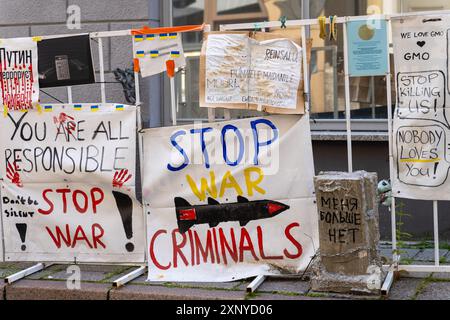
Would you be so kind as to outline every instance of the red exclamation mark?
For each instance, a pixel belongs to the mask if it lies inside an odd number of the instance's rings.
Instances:
[[[24,251],[26,250],[25,239],[26,241],[27,224],[23,223],[18,223],[17,222],[16,227],[19,233],[20,238],[22,243],[21,250]]]

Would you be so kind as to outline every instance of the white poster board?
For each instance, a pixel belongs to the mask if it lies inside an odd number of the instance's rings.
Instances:
[[[186,64],[182,43],[182,33],[168,32],[167,33],[151,34],[141,34],[133,36],[133,48],[135,55],[139,61],[139,67],[142,77],[146,77],[164,72],[166,71],[166,61],[173,60],[176,68],[184,67]]]
[[[395,196],[405,198],[432,200],[450,200],[450,182],[448,178],[450,165],[450,126],[448,120],[450,116],[448,109],[449,94],[448,77],[448,55],[450,42],[449,37],[450,23],[443,16],[431,16],[404,17],[392,20],[392,27],[394,50],[396,88],[397,92],[397,106],[394,118],[394,162],[395,174],[393,182],[393,191]]]
[[[229,281],[264,274],[297,273],[305,269],[318,246],[318,222],[314,194],[313,178],[314,172],[309,120],[307,116],[270,116],[215,123],[151,129],[142,132],[144,157],[143,166],[143,201],[147,212],[147,230],[149,266],[148,279],[154,281]]]
[[[38,102],[39,98],[38,66],[37,47],[36,39],[30,38],[15,38],[11,39],[0,39],[0,105],[2,110],[5,108],[9,110],[20,110],[31,109]]]
[[[5,239],[5,260],[12,261],[124,262],[143,262],[145,241],[142,208],[135,198],[136,134],[136,107],[114,104],[54,104],[40,106],[39,111],[22,112],[16,111],[0,118],[0,165],[2,169],[2,214]]]

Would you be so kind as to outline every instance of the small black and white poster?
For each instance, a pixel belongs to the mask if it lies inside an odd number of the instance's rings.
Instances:
[[[38,58],[39,84],[41,88],[52,87],[77,85],[95,83],[95,79],[90,44],[90,39],[88,34],[85,35],[73,36],[50,39],[43,40],[38,43]]]

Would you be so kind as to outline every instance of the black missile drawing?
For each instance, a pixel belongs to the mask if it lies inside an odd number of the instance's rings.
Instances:
[[[289,209],[288,205],[276,201],[268,200],[264,200],[250,201],[244,197],[238,195],[237,200],[239,202],[221,204],[213,198],[208,197],[208,204],[204,205],[192,205],[182,197],[174,197],[178,227],[180,233],[184,233],[189,230],[192,226],[199,224],[208,224],[211,228],[215,227],[222,222],[239,221],[240,226],[245,226],[249,221],[263,219],[271,218]]]

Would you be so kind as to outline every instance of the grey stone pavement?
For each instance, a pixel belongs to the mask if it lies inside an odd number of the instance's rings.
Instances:
[[[68,265],[52,265],[37,273],[31,275],[10,285],[5,285],[3,279],[34,264],[32,263],[0,263],[0,300],[44,300],[48,299],[103,300],[211,300],[345,300],[375,299],[398,300],[450,300],[450,274],[424,274],[419,278],[406,274],[402,274],[392,287],[389,296],[385,297],[377,296],[365,296],[330,294],[312,292],[308,280],[302,281],[295,279],[267,279],[254,294],[246,294],[246,288],[252,279],[225,283],[191,283],[145,282],[146,276],[142,276],[120,288],[112,288],[113,281],[137,268],[128,266],[92,265],[80,265],[81,271],[81,290],[67,290],[67,279],[71,274],[66,273]],[[433,264],[434,253],[432,249],[411,248],[402,250],[402,263],[427,264]],[[441,264],[450,264],[450,250],[441,250]],[[391,251],[388,246],[381,245],[380,251],[387,264]]]

